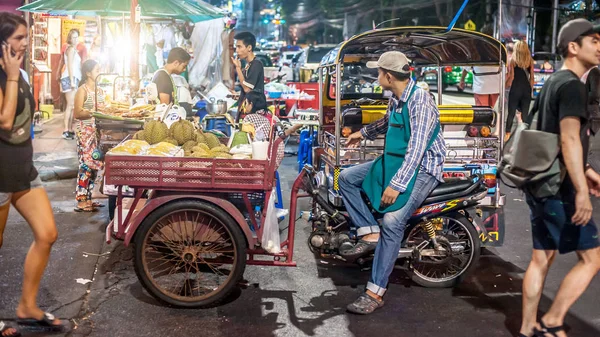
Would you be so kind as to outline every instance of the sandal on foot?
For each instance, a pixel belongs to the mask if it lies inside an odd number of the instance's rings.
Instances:
[[[19,331],[15,328],[6,324],[5,322],[1,321],[0,322],[0,336],[3,337],[20,337],[21,335]],[[12,330],[12,333],[8,333],[9,330]]]
[[[541,329],[534,328],[534,336],[539,337],[544,337],[548,336],[546,334],[556,337],[558,332],[564,331],[564,325],[554,327],[550,327],[546,326],[542,319],[539,319],[538,322],[541,327]]]
[[[348,311],[355,314],[365,315],[370,314],[376,310],[376,309],[381,308],[384,304],[384,300],[378,300],[370,296],[365,293],[365,294],[360,295],[358,299],[353,303],[348,305],[347,308]]]
[[[91,206],[82,207],[76,206],[74,209],[75,212],[87,212],[91,213],[99,211],[97,209]]]
[[[21,326],[27,327],[27,330],[30,330],[38,332],[68,332],[69,330],[68,323],[64,321],[60,320],[60,323],[56,324],[55,321],[56,320],[55,316],[51,314],[46,312],[41,319],[30,318],[24,319],[17,319],[17,323]]]
[[[378,242],[367,241],[360,239],[354,247],[343,251],[340,251],[340,255],[345,258],[350,259],[358,258],[359,257],[364,256],[368,253],[375,251],[377,246]]]

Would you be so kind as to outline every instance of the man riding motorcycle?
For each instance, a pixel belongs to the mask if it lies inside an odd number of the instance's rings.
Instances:
[[[390,100],[385,117],[350,135],[347,140],[346,145],[354,148],[364,138],[371,140],[386,132],[384,154],[374,161],[343,170],[339,178],[339,185],[345,205],[360,238],[355,247],[339,253],[346,258],[357,258],[375,250],[371,279],[366,288],[366,292],[346,308],[351,312],[359,314],[369,314],[384,304],[382,297],[385,293],[389,277],[396,261],[408,219],[442,180],[442,172],[446,149],[440,125],[438,108],[429,93],[418,87],[410,77],[410,62],[403,53],[395,51],[383,53],[377,62],[367,62],[367,67],[379,69],[378,82],[386,90],[391,90],[394,94]],[[373,208],[383,216],[381,227],[362,198],[361,190],[367,195]]]

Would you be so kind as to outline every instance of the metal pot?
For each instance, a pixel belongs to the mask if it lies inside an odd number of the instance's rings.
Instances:
[[[209,114],[225,114],[227,111],[227,103],[224,101],[220,100],[216,101],[217,102],[211,101],[207,102],[206,109]]]

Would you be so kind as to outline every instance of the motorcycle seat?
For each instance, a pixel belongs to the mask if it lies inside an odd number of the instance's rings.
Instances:
[[[452,181],[441,183],[430,193],[429,197],[433,197],[442,195],[451,194],[457,192],[463,191],[467,189],[475,183],[470,180],[465,180],[457,179]]]
[[[431,204],[465,196],[473,193],[484,192],[487,188],[482,183],[481,179],[474,181],[476,179],[469,179],[467,180],[455,180],[442,183],[437,186],[423,203],[424,204]]]

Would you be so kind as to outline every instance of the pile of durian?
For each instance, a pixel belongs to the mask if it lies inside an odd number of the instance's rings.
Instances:
[[[194,125],[190,122],[185,120],[180,120],[172,124],[170,128],[163,122],[159,121],[150,121],[145,124],[143,130],[139,131],[134,135],[133,139],[143,140],[152,145],[164,142],[183,147],[185,157],[206,158],[220,158],[231,159],[230,148],[220,142],[218,137],[214,134],[210,132],[204,132],[195,129]]]

